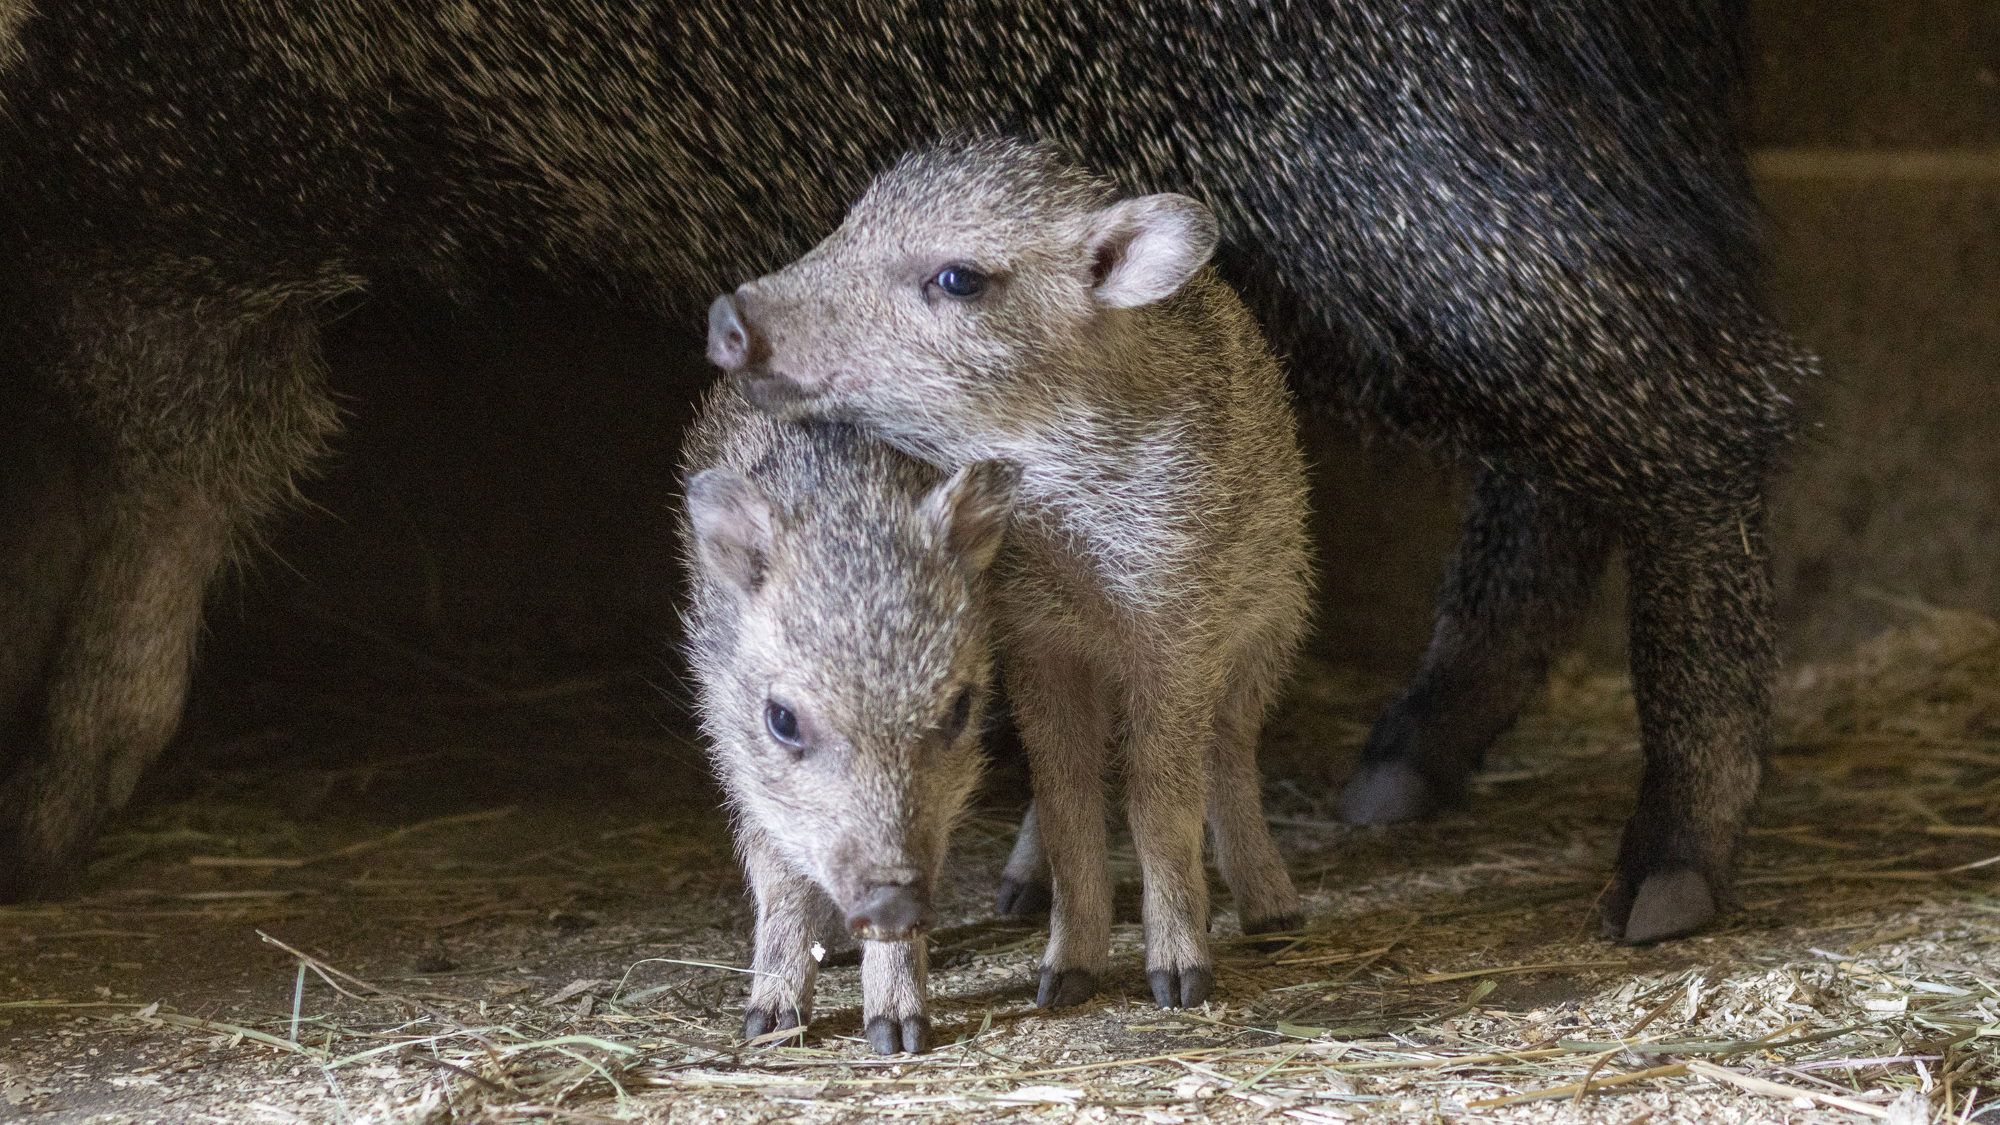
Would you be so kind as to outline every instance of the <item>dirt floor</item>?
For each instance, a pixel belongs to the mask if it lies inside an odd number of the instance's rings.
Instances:
[[[1130,853],[1115,855],[1125,904],[1108,994],[1079,1011],[1044,1015],[1030,1004],[1038,928],[992,919],[988,900],[1018,806],[1003,769],[957,850],[932,989],[942,1048],[922,1059],[874,1057],[859,1038],[857,969],[835,950],[805,1039],[750,1047],[737,1042],[750,915],[699,749],[651,670],[551,682],[490,684],[424,656],[355,639],[381,690],[277,675],[198,720],[154,794],[108,836],[84,898],[0,912],[0,1113],[57,1121],[959,1120],[1330,1121],[1354,1119],[1656,1121],[2000,1121],[2000,624],[1904,606],[1909,626],[1845,662],[1790,670],[1780,751],[1743,874],[1741,908],[1710,935],[1635,950],[1596,941],[1590,919],[1638,765],[1625,683],[1572,669],[1498,751],[1470,811],[1399,830],[1353,830],[1331,822],[1325,781],[1343,773],[1388,685],[1312,666],[1268,735],[1269,776],[1272,806],[1313,920],[1288,948],[1269,954],[1238,943],[1226,899],[1218,904],[1219,998],[1200,1011],[1164,1013],[1143,999]]]

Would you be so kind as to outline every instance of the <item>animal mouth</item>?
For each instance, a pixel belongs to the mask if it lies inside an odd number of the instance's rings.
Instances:
[[[927,933],[928,925],[919,924],[908,927],[895,929],[873,925],[857,926],[852,928],[852,936],[858,940],[874,942],[908,942]]]
[[[851,933],[859,940],[881,942],[907,942],[923,933],[931,925],[933,914],[926,893],[909,884],[877,884],[865,888],[858,903],[847,912],[846,920]]]
[[[766,371],[744,371],[729,375],[733,385],[742,396],[759,409],[782,415],[806,404],[819,397],[821,391],[806,388],[788,375]]]

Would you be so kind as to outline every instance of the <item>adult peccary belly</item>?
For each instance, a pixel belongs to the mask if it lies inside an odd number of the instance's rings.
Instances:
[[[0,820],[0,886],[11,896],[54,891],[174,727],[205,582],[332,432],[315,326],[327,303],[393,271],[455,287],[524,261],[673,318],[723,282],[759,273],[801,252],[894,153],[945,128],[1018,128],[1059,139],[1135,188],[1186,190],[1216,207],[1228,242],[1223,265],[1273,327],[1306,404],[1348,403],[1376,422],[1480,467],[1467,527],[1424,669],[1373,735],[1344,807],[1355,820],[1397,820],[1461,796],[1466,775],[1539,681],[1617,541],[1631,557],[1633,659],[1648,771],[1604,911],[1609,933],[1640,941],[1699,926],[1721,900],[1769,739],[1770,597],[1763,532],[1765,483],[1791,426],[1791,387],[1812,365],[1759,311],[1751,204],[1729,113],[1740,84],[1742,4],[1668,0],[1558,9],[1522,4],[985,4],[47,3],[17,29],[18,57],[0,73],[0,226],[10,363],[35,409],[0,499],[11,525],[0,549],[0,712],[8,716]]]

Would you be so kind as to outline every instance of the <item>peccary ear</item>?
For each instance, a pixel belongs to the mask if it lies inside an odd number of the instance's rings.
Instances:
[[[1184,195],[1165,193],[1122,200],[1098,212],[1086,243],[1097,301],[1106,307],[1125,308],[1150,304],[1172,295],[1209,261],[1220,238],[1217,223],[1211,211],[1202,203]]]
[[[1012,515],[1021,469],[1011,461],[987,460],[965,465],[932,491],[922,503],[921,513],[935,528],[938,542],[954,557],[975,573],[990,566],[1000,547]]]
[[[699,564],[750,594],[763,585],[773,542],[773,522],[769,502],[753,483],[740,474],[727,469],[713,468],[696,473],[687,483],[686,498]]]

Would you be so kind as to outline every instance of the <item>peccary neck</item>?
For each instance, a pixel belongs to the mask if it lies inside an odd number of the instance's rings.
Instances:
[[[886,420],[875,429],[909,453],[950,471],[982,459],[1007,459],[1022,466],[1016,542],[1031,555],[1100,561],[1136,550],[1173,552],[1177,518],[1202,509],[1201,495],[1214,492],[1216,461],[1238,427],[1240,358],[1235,342],[1208,339],[1185,309],[1170,304],[1114,317],[1106,330],[1054,363],[1037,381],[1052,391],[1048,398],[1004,413],[1002,421],[976,421],[982,411],[912,425],[909,419]]]

